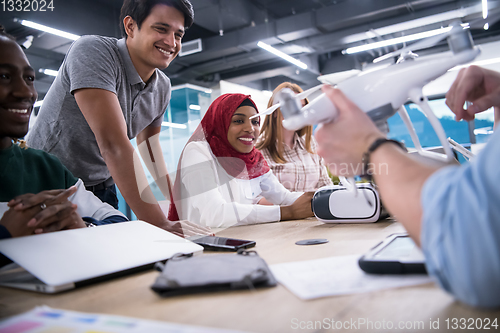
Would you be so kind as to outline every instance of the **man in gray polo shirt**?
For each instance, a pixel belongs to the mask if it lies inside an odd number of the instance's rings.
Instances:
[[[156,176],[167,174],[164,160],[155,160],[153,156],[163,156],[158,142],[164,113],[170,100],[170,79],[158,69],[166,68],[180,51],[182,38],[186,28],[192,25],[194,14],[189,0],[125,0],[121,11],[122,33],[125,38],[118,40],[110,37],[92,36],[80,37],[70,48],[55,80],[45,98],[34,127],[28,137],[28,143],[31,147],[41,149],[57,156],[74,175],[82,179],[87,187],[103,200],[117,207],[115,182],[126,200],[138,218],[178,234],[190,235],[208,231],[188,223],[181,224],[168,221],[148,187],[141,194],[137,185],[146,179],[143,168],[134,168],[134,149],[129,140],[137,136],[137,144],[146,143],[151,161],[155,162]],[[163,183],[158,184],[164,193],[169,193],[164,176]]]

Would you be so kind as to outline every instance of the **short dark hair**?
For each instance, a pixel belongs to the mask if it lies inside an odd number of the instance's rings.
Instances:
[[[136,22],[139,29],[146,18],[150,15],[152,8],[158,4],[163,4],[174,8],[180,11],[184,16],[184,24],[185,28],[189,28],[193,24],[194,18],[194,11],[192,5],[189,0],[124,0],[121,10],[120,19],[120,26],[123,37],[127,37],[123,21],[126,16],[130,16]]]
[[[1,24],[0,26],[0,37],[5,37],[14,41],[16,40],[13,36],[7,33],[6,33],[5,29]]]

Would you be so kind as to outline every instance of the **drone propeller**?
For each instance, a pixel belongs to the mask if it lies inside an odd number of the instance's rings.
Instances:
[[[389,53],[375,59],[374,59],[373,63],[377,63],[390,58],[398,56],[402,54],[422,49],[428,48],[433,46],[450,35],[454,33],[460,29],[464,29],[460,25],[456,24],[442,29],[437,35],[427,38],[403,48]]]
[[[373,63],[380,62],[389,58],[398,56],[405,53],[422,49],[428,48],[433,46],[445,38],[458,31],[463,27],[463,29],[469,28],[470,29],[483,29],[486,23],[487,23],[491,26],[500,20],[500,8],[494,8],[489,11],[488,17],[484,19],[482,17],[463,24],[459,21],[452,22],[450,26],[446,28],[443,28],[443,31],[437,35],[427,38],[403,48],[389,53],[375,59],[374,59]]]
[[[295,96],[296,99],[300,100],[305,98],[311,94],[312,93],[318,90],[322,87],[322,84],[319,85],[304,91],[296,95]],[[277,103],[273,105],[265,111],[263,112],[250,117],[249,119],[252,119],[260,116],[264,116],[270,114],[271,114],[277,109],[280,107],[280,102]]]
[[[249,119],[252,119],[260,116],[264,116],[270,114],[271,114],[277,109],[280,107],[280,103],[278,101],[278,103],[273,105],[264,112],[256,114],[256,115],[250,117]]]
[[[335,85],[349,78],[359,74],[361,73],[361,71],[356,69],[351,70],[322,75],[318,77],[318,80],[324,84]]]
[[[318,90],[322,87],[322,84],[318,85],[302,92],[296,95],[296,98],[300,100],[305,98],[307,97],[314,92]]]

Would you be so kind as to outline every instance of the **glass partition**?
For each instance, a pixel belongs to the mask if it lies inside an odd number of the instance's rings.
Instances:
[[[493,131],[494,114],[492,109],[486,111],[476,115],[475,120],[469,123],[463,120],[456,122],[454,113],[446,106],[444,98],[429,101],[430,107],[440,121],[447,136],[459,143],[468,146],[475,143],[485,143]],[[442,145],[425,115],[415,103],[409,103],[404,106],[408,113],[419,138],[422,147],[434,147]],[[409,133],[398,113],[388,120],[390,131],[388,135],[391,138],[403,141],[407,147],[414,147]]]

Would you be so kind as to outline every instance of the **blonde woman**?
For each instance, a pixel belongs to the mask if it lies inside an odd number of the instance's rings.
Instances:
[[[264,121],[258,143],[256,148],[260,150],[267,162],[270,168],[284,187],[290,191],[295,192],[309,192],[314,191],[323,186],[328,185],[332,185],[332,181],[329,176],[323,160],[320,156],[316,154],[316,142],[312,134],[313,130],[311,125],[296,131],[290,131],[284,128],[282,124],[283,117],[279,107],[273,114],[267,115]],[[275,98],[277,93],[284,88],[288,88],[298,94],[303,91],[299,85],[288,82],[284,82],[274,89],[272,97],[269,99],[268,108],[278,102]],[[303,99],[302,106],[308,104],[308,99]]]

